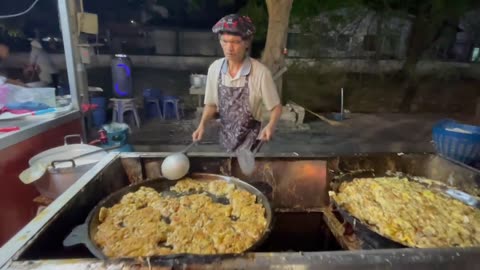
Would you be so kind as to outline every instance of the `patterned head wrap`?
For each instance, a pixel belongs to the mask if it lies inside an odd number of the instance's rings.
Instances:
[[[243,39],[251,37],[255,32],[255,27],[251,19],[247,16],[243,16],[235,14],[231,14],[224,17],[217,22],[212,28],[213,33],[228,33],[241,36]]]

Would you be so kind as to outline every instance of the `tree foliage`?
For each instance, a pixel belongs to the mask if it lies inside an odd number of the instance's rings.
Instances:
[[[51,7],[56,7],[56,0],[44,0],[38,2],[30,12],[22,16],[6,19],[0,19],[0,31],[4,39],[13,38],[22,38],[34,35],[33,34],[33,28],[42,28],[46,29],[46,32],[55,32],[59,31],[58,13],[56,9]],[[18,13],[27,9],[31,5],[32,1],[4,1],[6,2],[1,4],[2,15]]]
[[[264,0],[248,0],[246,4],[239,12],[240,14],[249,16],[255,24],[256,30],[255,37],[254,35],[254,40],[263,40],[266,38],[268,26],[268,14],[267,7]]]
[[[412,19],[414,17],[420,14],[424,15],[427,23],[432,24],[432,28],[438,28],[438,25],[451,18],[457,18],[473,7],[480,4],[480,1],[472,0],[425,0],[421,1],[413,0],[344,0],[340,1],[336,0],[294,0],[290,17],[291,24],[307,25],[309,20],[323,12],[344,8],[355,9],[361,7],[365,7],[385,16],[394,16]],[[248,0],[246,5],[240,11],[240,13],[250,16],[257,26],[257,32],[256,39],[265,39],[268,20],[268,15],[265,0]]]

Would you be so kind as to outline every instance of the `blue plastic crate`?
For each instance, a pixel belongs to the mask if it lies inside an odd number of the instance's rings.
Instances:
[[[480,161],[480,127],[476,126],[461,124],[453,120],[448,119],[439,122],[433,127],[432,134],[436,151],[445,156],[467,164],[471,164]]]

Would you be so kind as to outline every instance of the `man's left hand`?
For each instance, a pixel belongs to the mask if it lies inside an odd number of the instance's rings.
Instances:
[[[270,141],[272,139],[275,129],[276,128],[272,125],[268,124],[268,125],[264,127],[262,131],[260,132],[259,139],[263,141]]]

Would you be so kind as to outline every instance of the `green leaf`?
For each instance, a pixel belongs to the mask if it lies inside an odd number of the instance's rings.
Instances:
[[[256,34],[255,32],[254,40],[265,40],[268,27],[268,13],[265,1],[263,0],[249,0],[245,6],[241,10],[240,8],[239,14],[249,16],[252,20],[255,25],[256,29]]]

